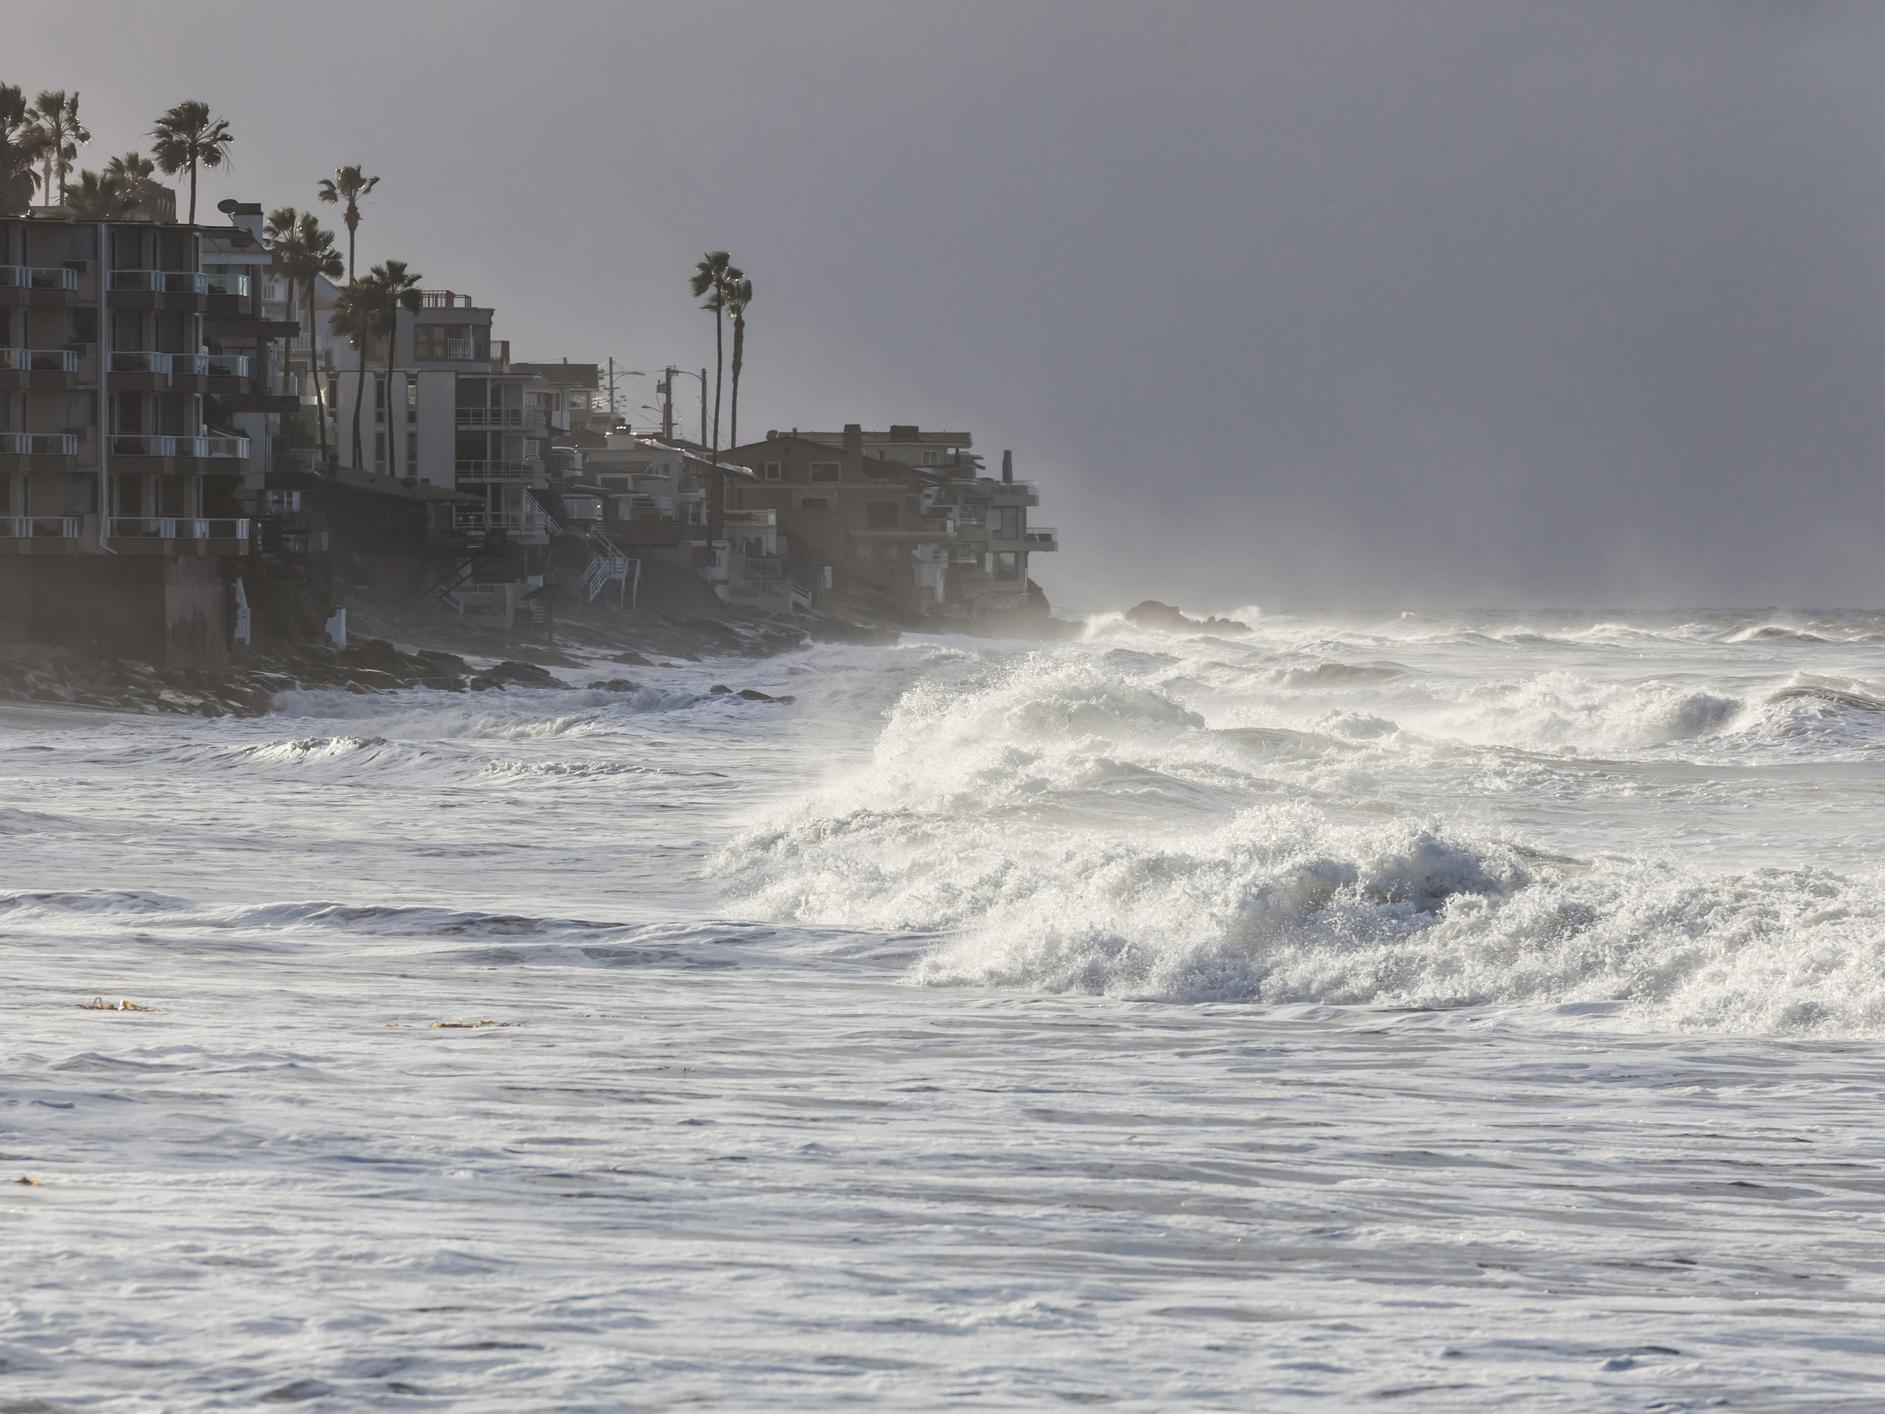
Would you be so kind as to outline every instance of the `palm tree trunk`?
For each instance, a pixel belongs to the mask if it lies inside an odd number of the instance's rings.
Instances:
[[[387,337],[387,349],[384,396],[383,400],[386,435],[386,463],[388,476],[397,476],[397,456],[393,416],[393,390],[392,379],[394,371],[395,331],[389,331]]]
[[[709,524],[711,537],[718,540],[724,520],[724,479],[719,467],[719,435],[724,333],[724,323],[721,311],[715,309],[716,331],[716,358],[712,436],[712,455],[713,469],[710,481],[710,509]]]
[[[356,395],[352,421],[352,461],[356,470],[367,471],[363,463],[361,428],[361,415],[365,384],[368,355],[366,336],[362,332],[357,362]]]
[[[310,372],[315,381],[317,394],[317,431],[323,475],[326,471],[328,463],[328,443],[324,396],[324,381],[320,373],[318,354],[318,328],[316,320],[315,301],[316,282],[311,278],[306,284]]]
[[[194,226],[197,201],[197,163],[193,154],[189,164],[190,186],[190,192],[188,218],[188,224]]]
[[[729,447],[738,447],[737,425],[739,390],[743,359],[744,317],[743,313],[735,315],[734,324],[733,348],[731,366],[731,389],[729,431]]]

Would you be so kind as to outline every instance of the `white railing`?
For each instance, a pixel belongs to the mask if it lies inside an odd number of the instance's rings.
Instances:
[[[478,481],[506,481],[530,479],[538,469],[536,462],[513,460],[458,460],[455,465],[456,474],[459,479]]]
[[[209,277],[199,272],[131,269],[109,271],[109,288],[113,291],[203,295],[209,291]]]
[[[78,284],[77,272],[60,267],[41,267],[0,265],[0,288],[35,290],[59,290],[76,291]]]
[[[250,377],[251,361],[250,356],[237,354],[213,354],[206,356],[209,374],[216,376],[231,376],[241,378]]]
[[[153,356],[168,359],[168,371],[171,376],[229,376],[247,378],[251,360],[246,355],[230,354],[170,354]]]
[[[250,519],[241,518],[144,517],[114,516],[109,519],[108,534],[117,538],[204,541],[215,539],[230,539],[246,542],[250,537]]]
[[[456,424],[463,427],[522,428],[541,425],[541,414],[521,408],[475,407],[459,407],[456,412]]]
[[[146,373],[166,377],[171,375],[175,360],[182,356],[157,351],[113,350],[109,354],[108,372],[115,374],[129,374]]]
[[[0,539],[48,538],[53,539],[77,539],[81,532],[81,518],[68,516],[0,516]]]
[[[75,351],[58,349],[0,348],[0,371],[70,373],[77,373],[79,364],[79,355]]]
[[[111,440],[111,454],[120,456],[182,457],[214,459],[232,458],[243,459],[249,455],[251,441],[247,437],[220,435],[177,436],[144,434],[115,434]]]
[[[1025,538],[1026,543],[1032,548],[1057,547],[1057,529],[1050,527],[1028,528]]]
[[[449,339],[445,341],[445,359],[467,361],[475,358],[475,341],[468,339]]]
[[[241,298],[247,298],[251,291],[251,277],[247,274],[228,272],[230,273],[212,273],[205,276],[208,292],[223,295],[231,295]]]
[[[0,432],[0,454],[24,456],[77,456],[79,448],[79,438],[76,434]]]

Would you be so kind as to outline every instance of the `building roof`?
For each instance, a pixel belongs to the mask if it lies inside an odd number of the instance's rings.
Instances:
[[[866,454],[860,454],[860,462],[867,473],[876,476],[898,475],[912,477],[937,484],[947,483],[951,479],[930,468],[919,467]],[[824,454],[842,448],[815,434],[773,432],[761,441],[729,450],[728,455],[740,452],[749,452],[769,442],[799,442]]]
[[[973,443],[972,434],[965,432],[937,431],[924,431],[915,425],[892,424],[886,431],[863,431],[861,435],[864,441],[891,442],[910,442],[969,449]],[[809,431],[795,433],[800,437],[817,442],[842,443],[844,434],[840,432]]]

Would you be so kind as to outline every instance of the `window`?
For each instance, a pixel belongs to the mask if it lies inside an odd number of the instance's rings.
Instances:
[[[1015,552],[1000,552],[993,555],[992,576],[998,580],[1014,580],[1020,576],[1020,558]]]
[[[1017,539],[1021,537],[1023,529],[1022,520],[1022,508],[1012,506],[998,507],[996,533],[999,539]]]
[[[96,478],[88,473],[67,473],[64,478],[64,514],[70,516],[86,515],[95,512],[97,508],[96,492],[97,488]]]
[[[805,496],[798,499],[798,508],[802,511],[829,511],[831,503],[828,497],[819,497]]]
[[[834,483],[840,481],[840,464],[836,462],[812,462],[809,467],[809,481],[813,483]]]
[[[763,465],[763,478],[768,481],[779,481],[783,479],[782,463],[778,461],[766,461]]]
[[[899,504],[894,501],[871,501],[866,508],[866,526],[871,529],[896,529],[900,526]]]
[[[98,341],[98,311],[92,308],[78,308],[71,311],[71,342],[78,344],[92,344]]]
[[[80,224],[68,228],[66,235],[66,261],[76,263],[89,262],[97,259],[97,227],[91,224]]]

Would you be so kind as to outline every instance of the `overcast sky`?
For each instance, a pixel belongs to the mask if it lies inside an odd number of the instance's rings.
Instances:
[[[393,257],[489,305],[517,357],[711,365],[712,325],[684,288],[700,252],[725,246],[754,279],[742,429],[903,421],[971,430],[992,459],[1011,446],[1066,547],[1036,570],[1055,599],[1083,608],[1152,594],[1192,604],[1879,604],[1885,601],[1885,6],[1748,0],[1182,3],[573,3],[406,0],[288,5],[4,0],[0,81],[82,90],[91,165],[142,142],[153,115],[180,98],[203,97],[238,133],[234,171],[208,177],[203,195],[308,206],[318,178],[351,161],[382,175],[360,235],[363,262]]]

